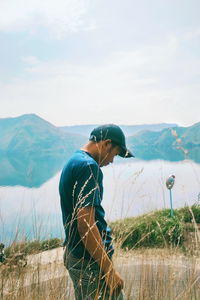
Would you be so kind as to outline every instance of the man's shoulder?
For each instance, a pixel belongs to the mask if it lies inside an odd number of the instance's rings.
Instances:
[[[77,150],[71,158],[69,162],[72,163],[76,163],[78,165],[84,166],[83,167],[88,165],[92,165],[98,168],[99,168],[98,164],[97,163],[92,156],[88,153],[82,150]]]
[[[81,150],[77,150],[69,160],[65,166],[64,168],[66,171],[69,170],[77,171],[80,173],[81,171],[85,172],[87,169],[91,169],[94,171],[99,172],[99,170],[101,171],[99,166],[92,156],[86,152]]]

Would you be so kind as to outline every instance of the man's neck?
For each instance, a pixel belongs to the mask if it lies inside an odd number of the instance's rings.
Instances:
[[[89,142],[82,147],[80,149],[89,153],[94,159],[98,164],[99,158],[98,154],[96,150],[97,150],[96,145],[90,142]]]

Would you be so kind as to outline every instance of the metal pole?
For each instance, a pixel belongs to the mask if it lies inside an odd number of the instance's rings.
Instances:
[[[173,217],[174,216],[173,212],[172,203],[172,192],[170,188],[170,208],[171,206],[170,216]]]

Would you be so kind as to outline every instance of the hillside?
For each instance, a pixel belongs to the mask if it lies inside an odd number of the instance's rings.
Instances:
[[[127,142],[129,146],[134,152],[136,157],[149,160],[150,159],[162,159],[174,161],[178,161],[183,159],[188,158],[192,159],[197,162],[200,162],[200,122],[189,127],[176,127],[164,129],[161,132],[143,131],[133,136],[127,138]]]
[[[14,154],[33,155],[38,154],[43,155],[41,154],[49,155],[55,153],[65,153],[70,154],[85,141],[85,138],[79,135],[76,135],[64,132],[55,126],[39,117],[33,114],[29,114],[14,118],[10,118],[0,119],[0,133],[1,137],[0,142],[0,152],[10,154],[16,153]]]
[[[29,114],[14,118],[10,118],[0,119],[0,153],[13,160],[19,157],[25,157],[29,158],[40,157],[50,157],[61,156],[68,157],[72,154],[74,150],[78,148],[87,141],[90,132],[97,125],[82,125],[62,127],[57,127],[34,114]],[[179,127],[174,124],[162,124],[140,125],[123,125],[121,126],[127,136],[127,144],[134,153],[136,158],[147,160],[156,159],[161,159],[173,161],[179,161],[188,158],[192,159],[197,162],[200,162],[200,122],[189,127]]]
[[[144,247],[149,248],[158,247],[180,247],[184,252],[188,247],[187,252],[192,247],[196,249],[199,253],[200,238],[199,234],[200,218],[200,205],[197,203],[188,208],[187,206],[178,209],[174,209],[174,217],[170,217],[170,209],[164,209],[153,211],[149,213],[135,217],[127,218],[113,222],[110,224],[113,231],[113,235],[115,236],[115,241],[119,243],[122,248],[126,249],[140,248]]]
[[[27,156],[43,156],[59,154],[64,154],[69,155],[77,148],[86,141],[93,128],[98,125],[82,125],[61,127],[57,127],[45,120],[34,114],[26,114],[15,118],[10,118],[0,119],[0,133],[1,137],[0,142],[0,153],[3,154],[9,155],[13,158],[13,154]],[[146,129],[151,130],[155,133],[156,137],[162,129],[167,127],[178,126],[174,124],[164,124],[138,125],[123,125],[121,126],[127,136],[136,134],[137,132],[140,137],[140,131]],[[138,141],[140,145],[140,138]]]
[[[1,137],[0,142],[0,168],[4,171],[0,173],[0,186],[12,186],[19,185],[29,187],[38,187],[56,174],[62,167],[71,154],[84,143],[86,139],[80,135],[67,133],[64,132],[58,128],[34,114],[25,115],[15,118],[0,119],[0,133]]]

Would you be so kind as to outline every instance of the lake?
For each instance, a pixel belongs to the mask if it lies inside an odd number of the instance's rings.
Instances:
[[[185,160],[177,162],[173,162],[161,160],[144,161],[130,158],[126,160],[119,159],[113,164],[102,168],[104,175],[104,198],[102,202],[106,212],[106,217],[108,221],[112,221],[122,218],[140,215],[157,209],[170,207],[169,198],[169,192],[165,185],[166,178],[171,174],[176,174],[175,184],[172,190],[173,200],[173,207],[177,208],[193,204],[198,201],[200,193],[200,164],[190,160]],[[57,170],[56,174],[38,187],[25,187],[18,185],[0,186],[0,241],[8,244],[16,238],[20,238],[25,236],[29,239],[37,238],[64,237],[59,199],[58,186],[61,170]]]

